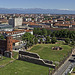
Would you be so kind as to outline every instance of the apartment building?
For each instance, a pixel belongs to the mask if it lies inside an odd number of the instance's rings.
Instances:
[[[5,37],[10,35],[11,36],[14,38],[19,37],[20,37],[27,32],[32,34],[33,36],[33,30],[18,30],[14,31],[0,31],[0,34],[3,34]]]
[[[9,21],[9,25],[12,25],[15,29],[15,27],[22,26],[22,18],[10,18]]]

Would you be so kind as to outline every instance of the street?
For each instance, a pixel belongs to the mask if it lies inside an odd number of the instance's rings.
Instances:
[[[64,62],[64,64],[52,75],[66,75],[65,72],[72,63],[72,62],[69,61],[69,59],[73,59],[75,57],[71,56]]]

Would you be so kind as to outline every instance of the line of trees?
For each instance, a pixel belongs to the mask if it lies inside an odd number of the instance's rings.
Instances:
[[[75,31],[70,31],[66,29],[64,30],[60,30],[54,31],[51,33],[51,37],[56,36],[54,37],[65,38],[69,38],[75,40]]]
[[[37,28],[34,28],[33,33],[35,36],[38,35],[42,35],[46,36],[51,35],[51,31],[49,30]]]
[[[49,36],[50,35],[52,37],[65,38],[69,38],[74,40],[75,42],[75,31],[70,31],[66,29],[59,30],[51,32],[51,31],[46,29],[34,28],[33,32],[35,36],[36,35],[40,35]]]
[[[70,43],[70,39],[72,41],[71,44],[74,45],[75,45],[75,31],[69,31],[68,29],[64,29],[51,32],[51,31],[46,29],[34,28],[33,32],[35,36],[40,35],[42,35],[47,38],[47,36],[59,38],[65,38],[65,43],[68,44]],[[67,40],[68,40],[68,41],[67,42]],[[48,42],[48,41],[47,40],[47,42]],[[52,42],[52,41],[51,40],[51,42]]]

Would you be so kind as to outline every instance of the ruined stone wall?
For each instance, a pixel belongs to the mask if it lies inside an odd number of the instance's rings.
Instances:
[[[46,66],[46,67],[55,68],[55,65],[52,62],[35,57],[38,55],[39,56],[38,54],[35,54],[35,53],[30,53],[30,52],[23,51],[22,54],[19,52],[20,54],[19,54],[19,60],[23,60],[23,61],[31,62],[31,63],[34,63],[39,65]],[[31,55],[35,55],[35,56],[31,56]],[[29,54],[27,55],[27,53]],[[26,54],[25,56],[24,54]],[[23,52],[25,52],[23,53]],[[49,62],[47,63],[47,62]],[[23,55],[22,55],[23,54]]]
[[[37,53],[33,53],[24,51],[19,51],[19,54],[24,55],[25,55],[36,58],[40,58],[40,57]]]

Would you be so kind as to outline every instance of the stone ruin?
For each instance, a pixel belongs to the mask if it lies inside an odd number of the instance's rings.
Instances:
[[[52,47],[52,50],[62,50],[62,47],[56,46],[57,47]]]
[[[23,51],[19,51],[19,58],[17,59],[25,61],[36,64],[44,66],[51,68],[55,68],[55,66],[52,61],[41,59],[40,56],[36,53],[29,52]]]

